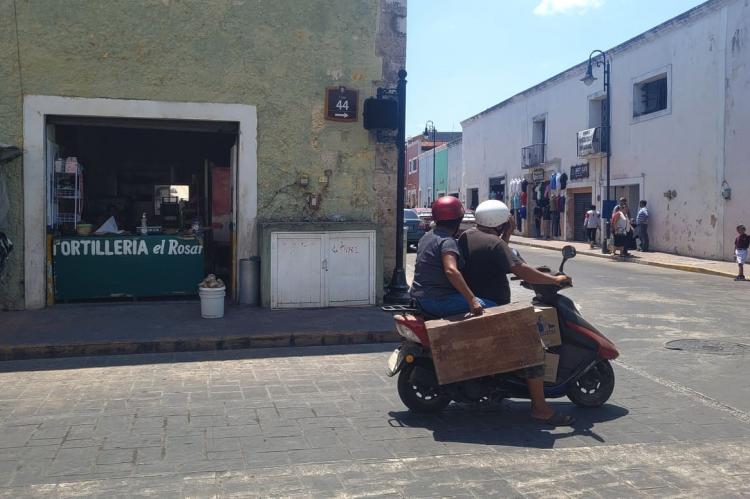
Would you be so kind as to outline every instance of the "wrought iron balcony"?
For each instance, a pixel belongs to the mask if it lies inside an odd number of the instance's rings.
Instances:
[[[595,127],[577,132],[577,149],[579,158],[591,158],[604,156],[609,150],[609,127]]]
[[[545,162],[546,150],[546,144],[541,143],[539,144],[533,144],[522,149],[523,168],[532,168],[541,165]]]

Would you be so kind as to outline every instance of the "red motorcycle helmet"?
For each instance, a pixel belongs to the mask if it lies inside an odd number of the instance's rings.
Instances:
[[[437,222],[446,221],[461,220],[465,213],[464,208],[460,200],[453,196],[443,196],[434,201],[431,207],[433,220]]]

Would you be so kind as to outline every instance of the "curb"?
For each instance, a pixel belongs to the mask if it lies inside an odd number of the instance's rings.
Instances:
[[[593,252],[583,252],[579,251],[578,254],[586,256],[608,259],[614,261],[618,261],[658,267],[695,273],[699,273],[709,275],[734,278],[736,274],[690,265],[656,262],[630,258],[625,260],[615,259],[611,255]],[[548,246],[538,243],[533,243],[524,241],[512,240],[511,243],[514,244],[542,249],[559,251],[559,248]]]
[[[58,345],[38,345],[0,346],[0,361],[4,361],[104,355],[124,355],[150,353],[167,353],[200,351],[286,347],[322,346],[396,342],[401,339],[396,331],[351,331],[349,332],[293,333],[280,333],[272,335],[211,338],[200,338],[184,340],[170,339],[128,342],[120,341],[105,343],[97,343]]]

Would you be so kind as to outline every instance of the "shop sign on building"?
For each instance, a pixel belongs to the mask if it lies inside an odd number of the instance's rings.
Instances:
[[[341,86],[337,87],[330,87],[326,88],[326,100],[325,104],[326,114],[325,118],[332,121],[351,122],[356,122],[358,119],[358,90]]]
[[[594,143],[596,128],[589,128],[591,129],[582,130],[577,133],[578,157],[581,158],[594,154],[596,152],[594,147]]]
[[[539,168],[532,170],[532,181],[535,182],[540,182],[544,180],[544,173],[545,175],[544,169],[540,168]]]
[[[153,235],[138,237],[109,235],[93,237],[57,237],[53,247],[55,300],[86,300],[117,297],[149,297],[198,294],[198,283],[204,278],[204,265],[203,244],[199,238],[191,236]]]
[[[589,164],[585,163],[587,164],[583,164],[575,165],[570,167],[570,180],[572,181],[576,180],[589,179]]]

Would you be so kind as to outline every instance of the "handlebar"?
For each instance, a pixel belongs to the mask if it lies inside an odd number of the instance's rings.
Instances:
[[[569,276],[564,282],[562,286],[554,284],[532,284],[525,281],[521,281],[520,285],[525,288],[535,291],[541,294],[547,293],[551,292],[556,293],[561,290],[573,287],[572,280]],[[566,275],[564,274],[558,273],[554,275]]]

